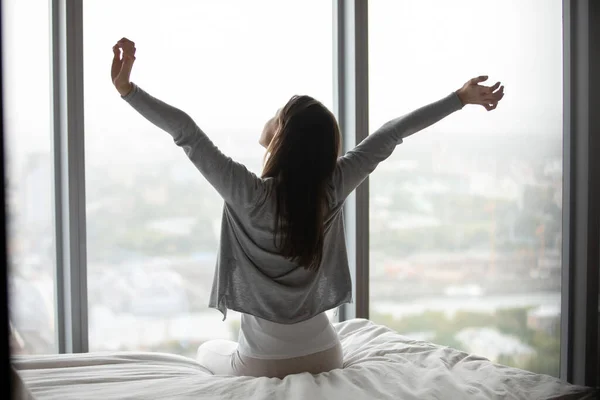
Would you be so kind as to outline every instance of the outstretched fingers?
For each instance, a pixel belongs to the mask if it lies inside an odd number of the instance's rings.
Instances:
[[[494,85],[488,88],[490,92],[491,93],[495,92],[500,86],[501,83],[500,82],[496,82]]]
[[[500,86],[499,88],[492,93],[492,98],[497,102],[501,100],[503,98],[504,94],[504,86]]]
[[[481,103],[492,103],[496,102],[496,103],[502,99],[504,95],[504,87],[499,85],[499,83],[491,87],[486,87],[481,96]]]
[[[484,108],[488,111],[490,111],[494,110],[497,106],[498,103],[496,101],[495,103],[483,104]]]
[[[488,78],[489,77],[485,75],[481,75],[483,76],[480,76],[473,78],[469,81],[469,84],[474,85],[479,84],[477,83],[485,82]]]
[[[497,108],[498,102],[503,98],[504,94],[504,86],[500,86],[500,82],[498,82],[492,86],[488,88],[488,93],[483,99],[481,104],[487,111],[491,111]]]

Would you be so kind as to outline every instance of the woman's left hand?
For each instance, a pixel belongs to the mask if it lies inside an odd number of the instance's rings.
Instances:
[[[498,82],[491,86],[480,85],[480,83],[484,82],[489,78],[486,76],[479,76],[468,81],[456,92],[460,99],[463,105],[472,104],[481,105],[489,111],[494,110],[497,106],[498,102],[504,97],[504,87]]]

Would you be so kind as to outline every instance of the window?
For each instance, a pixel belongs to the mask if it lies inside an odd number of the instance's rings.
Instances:
[[[562,165],[562,1],[505,1],[501,2],[457,1],[449,2],[425,1],[372,0],[369,4],[370,98],[371,132],[390,119],[439,98],[459,88],[468,78],[489,73],[491,83],[500,79],[506,86],[506,96],[494,113],[472,106],[407,139],[370,178],[370,317],[376,322],[385,324],[410,337],[436,342],[490,358],[497,362],[551,375],[558,375],[560,322]]]
[[[188,112],[223,151],[259,175],[264,151],[257,142],[264,124],[293,94],[310,94],[331,108],[333,100],[332,63],[332,4],[321,0],[294,2],[267,1],[201,2],[190,0],[165,2],[144,1],[85,1],[84,6],[84,43],[88,278],[90,350],[158,350],[194,356],[199,344],[213,338],[237,339],[239,315],[230,311],[224,323],[218,311],[207,307],[214,272],[220,227],[222,201],[169,136],[148,123],[120,98],[110,83],[109,72],[113,44],[124,35],[136,42],[137,58],[132,79],[151,94]]]
[[[6,175],[7,228],[9,272],[11,347],[13,354],[35,354],[57,352],[57,347],[54,333],[55,313],[54,296],[55,274],[55,247],[54,240],[52,155],[51,144],[50,72],[49,9],[47,1],[24,1],[11,0],[3,2],[2,27],[4,71],[4,112]]]

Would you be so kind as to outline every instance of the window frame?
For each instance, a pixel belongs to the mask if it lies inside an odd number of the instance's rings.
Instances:
[[[333,0],[334,14],[334,111],[338,119],[343,138],[344,151],[350,150],[368,136],[369,119],[368,78],[368,2],[364,0]],[[369,178],[367,177],[347,199],[344,205],[344,220],[349,262],[353,286],[353,303],[340,306],[339,320],[369,317]]]
[[[600,40],[600,4],[596,1],[563,0],[563,200],[563,206],[561,322],[561,337],[560,378],[575,384],[594,386],[600,385],[598,365],[599,318],[598,314],[600,242],[600,157],[600,115],[589,110],[600,109],[600,80],[591,72],[600,70],[600,51],[592,45]]]
[[[2,341],[0,351],[0,359],[2,363],[2,370],[7,372],[3,374],[1,387],[5,387],[0,392],[7,397],[13,396],[13,383],[9,376],[9,372],[11,367],[10,358],[10,335],[9,304],[10,300],[8,286],[9,270],[7,248],[7,220],[5,166],[6,162],[5,149],[4,112],[4,97],[2,94],[0,97],[0,125],[0,156],[2,160],[0,167],[0,175],[4,181],[0,189],[0,195],[3,200],[0,216],[0,256],[4,261],[2,271],[0,274],[0,310],[0,322],[2,325],[0,336]],[[0,65],[3,65],[4,58],[2,34],[0,31]],[[4,75],[0,76],[0,93],[4,93]],[[0,3],[0,21],[2,21],[3,15],[3,7]]]
[[[563,134],[563,218],[561,318],[561,357],[560,378],[575,384],[598,385],[598,311],[600,243],[600,158],[592,156],[600,153],[600,113],[588,113],[594,109],[600,109],[600,79],[589,71],[600,70],[600,54],[591,44],[600,40],[600,3],[587,0],[563,0],[564,125]],[[83,39],[82,0],[49,0],[52,18],[51,28],[53,97],[54,202],[55,209],[57,332],[60,353],[88,352],[88,338],[84,138]],[[332,0],[333,13],[334,69],[334,110],[342,131],[345,151],[351,148],[368,136],[368,0]],[[340,307],[339,320],[369,318],[369,184],[367,178],[345,203],[345,225],[353,285],[353,303]]]
[[[87,259],[86,252],[85,154],[84,137],[83,36],[83,7],[82,0],[50,0],[51,14],[50,34],[51,44],[52,112],[52,140],[54,183],[54,213],[56,256],[56,334],[59,353],[80,353],[88,351]]]

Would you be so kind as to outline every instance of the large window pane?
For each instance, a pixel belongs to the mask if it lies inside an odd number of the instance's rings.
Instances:
[[[47,0],[8,0],[2,2],[2,21],[4,92],[4,118],[6,173],[6,192],[8,223],[8,244],[11,338],[11,349],[14,354],[34,354],[57,352],[54,330],[55,312],[54,301],[55,253],[52,202],[53,186],[51,141],[50,76],[49,6]]]
[[[168,135],[148,123],[123,101],[111,85],[109,73],[113,44],[124,36],[136,41],[137,59],[132,79],[151,94],[187,111],[223,151],[259,175],[264,151],[257,142],[265,122],[294,94],[310,94],[332,107],[332,3],[327,1],[177,1],[110,1],[84,1],[86,168],[90,350],[143,349],[194,355],[200,343],[213,338],[237,339],[239,316],[231,311],[224,323],[218,311],[207,308],[216,258],[223,202]]]
[[[544,373],[558,375],[560,319],[562,146],[562,4],[560,0],[446,1],[371,0],[369,4],[370,98],[371,131],[390,119],[458,89],[470,77],[489,73],[490,81],[501,80],[506,86],[506,96],[494,113],[471,106],[409,139],[372,175],[370,200],[371,286],[370,312],[374,321],[385,324],[408,336],[451,346],[490,358],[494,361]]]

